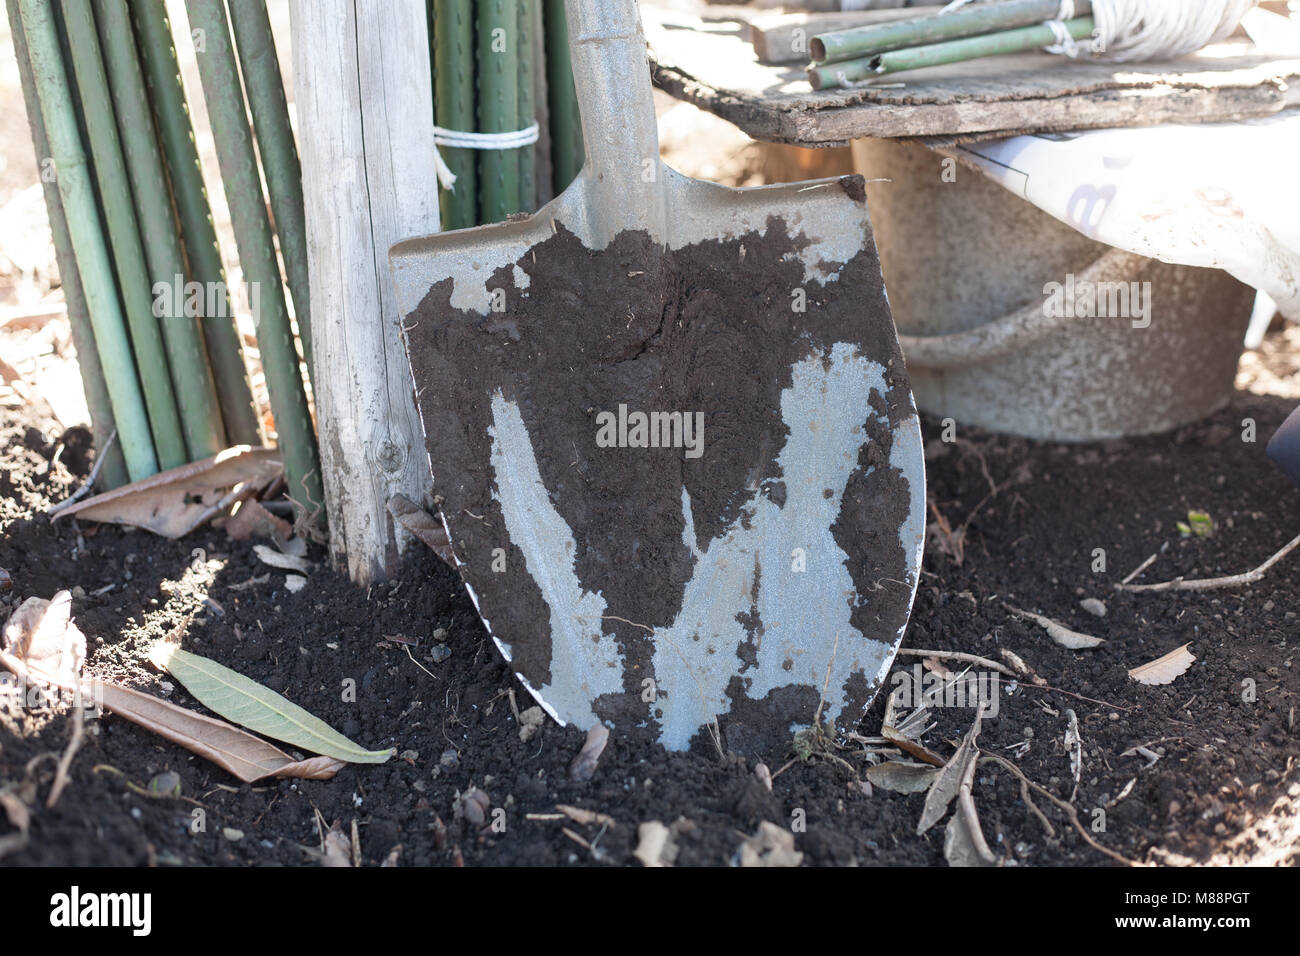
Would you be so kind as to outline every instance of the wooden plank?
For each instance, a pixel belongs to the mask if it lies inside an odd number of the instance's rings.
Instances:
[[[680,15],[645,3],[641,6],[655,83],[673,95],[727,119],[756,139],[810,146],[832,146],[863,136],[897,137],[954,136],[983,138],[1025,132],[1057,132],[1075,129],[1182,122],[1217,122],[1269,115],[1300,103],[1300,58],[1280,59],[1259,54],[1247,41],[1229,41],[1175,62],[1128,64],[1070,61],[1040,53],[991,58],[888,77],[902,86],[874,86],[812,91],[802,69],[759,63],[741,23],[729,30],[712,23],[707,30],[688,30]]]
[[[388,267],[388,249],[397,240],[439,231],[427,22],[424,0],[294,0],[291,8],[298,130],[303,167],[314,334],[316,404],[332,551],[337,562],[345,562],[354,581],[365,584],[392,574],[412,537],[395,527],[385,507],[389,497],[397,492],[428,506],[431,496],[431,479]]]

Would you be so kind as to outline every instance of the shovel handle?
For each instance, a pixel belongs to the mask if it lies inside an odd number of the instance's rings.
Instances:
[[[584,137],[589,237],[603,247],[621,231],[643,229],[658,239],[664,235],[664,203],[655,114],[645,42],[635,0],[566,0],[571,60]]]

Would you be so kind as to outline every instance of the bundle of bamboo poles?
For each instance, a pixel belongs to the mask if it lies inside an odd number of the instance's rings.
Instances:
[[[34,144],[43,167],[48,158],[56,174],[45,185],[50,222],[98,449],[106,456],[100,482],[108,488],[215,454],[231,444],[262,444],[264,437],[210,210],[165,0],[6,0]],[[275,243],[276,239],[308,368],[311,348],[301,173],[264,0],[227,0],[206,0],[185,0],[193,42],[225,192],[255,321],[256,336],[290,496],[305,515],[318,512],[322,498],[315,434]]]
[[[1075,16],[1056,29],[1048,24],[1061,13],[1061,0],[1001,0],[995,3],[980,4],[921,17],[845,29],[815,36],[810,43],[809,83],[816,89],[850,85],[886,74],[1043,48],[1060,42],[1059,28],[1076,41],[1089,37],[1095,29],[1090,0],[1074,0]]]
[[[443,129],[471,133],[503,134],[524,130],[538,122],[540,136],[535,144],[505,149],[440,146],[441,155],[456,183],[441,190],[440,205],[444,231],[504,220],[513,213],[533,211],[568,186],[583,164],[583,145],[569,55],[564,0],[429,0],[435,122]]]

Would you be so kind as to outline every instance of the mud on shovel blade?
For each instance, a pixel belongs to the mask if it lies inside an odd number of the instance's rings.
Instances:
[[[633,0],[569,2],[570,37],[588,164],[566,191],[530,218],[401,242],[390,251],[406,341],[441,514],[467,589],[489,633],[520,678],[554,718],[586,729],[600,720],[624,735],[645,735],[680,750],[720,730],[728,750],[777,757],[813,719],[825,691],[821,718],[851,729],[883,682],[906,625],[921,561],[925,493],[919,427],[886,299],[859,177],[738,190],[687,179],[660,163],[644,42]]]

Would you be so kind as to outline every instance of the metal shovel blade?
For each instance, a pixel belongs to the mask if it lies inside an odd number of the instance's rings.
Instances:
[[[401,242],[390,252],[416,395],[444,524],[463,580],[491,637],[526,686],[553,718],[586,729],[598,722],[681,749],[709,737],[733,751],[779,758],[797,729],[818,719],[851,729],[883,682],[906,625],[921,563],[925,496],[920,432],[884,290],[859,177],[741,190],[690,180],[660,164],[644,43],[633,0],[569,1],[570,41],[586,139],[587,166],[563,194],[530,218]]]

